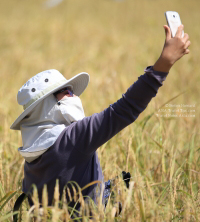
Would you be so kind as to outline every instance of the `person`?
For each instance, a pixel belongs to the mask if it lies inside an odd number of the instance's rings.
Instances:
[[[79,97],[87,87],[89,80],[89,75],[86,73],[81,73],[68,80],[60,73],[56,70],[47,70],[36,75],[29,80],[21,88],[18,93],[18,103],[23,106],[24,110],[11,126],[11,129],[20,130],[22,135],[23,146],[19,148],[20,154],[25,158],[23,186],[22,191],[27,194],[30,190],[33,183],[38,189],[39,200],[42,204],[42,191],[45,183],[47,185],[48,195],[48,205],[53,205],[54,190],[57,179],[59,183],[60,198],[63,190],[70,181],[75,181],[81,188],[94,181],[103,181],[103,176],[96,150],[103,144],[124,128],[135,121],[141,112],[145,109],[152,98],[156,96],[158,90],[162,85],[174,63],[190,51],[188,48],[190,46],[189,35],[185,33],[183,39],[181,36],[183,25],[178,28],[176,36],[172,39],[169,27],[165,25],[164,27],[166,35],[165,43],[160,56],[153,66],[149,66],[145,69],[145,73],[139,77],[137,81],[129,87],[120,99],[101,112],[85,118],[83,106]],[[95,190],[97,185],[93,184],[82,191],[83,196],[90,196],[95,202],[97,197]],[[69,197],[66,191],[67,201]]]

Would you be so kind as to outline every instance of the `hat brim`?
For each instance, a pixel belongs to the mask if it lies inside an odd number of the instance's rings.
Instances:
[[[48,96],[65,87],[69,85],[70,85],[73,87],[73,91],[76,96],[80,96],[86,88],[89,82],[89,74],[87,73],[83,72],[78,74],[72,78],[61,84],[57,87],[53,89],[40,98],[34,102],[27,108],[23,111],[23,112],[14,122],[11,126],[10,129],[16,130],[20,130],[20,124],[21,120],[25,118],[36,106],[36,105]]]

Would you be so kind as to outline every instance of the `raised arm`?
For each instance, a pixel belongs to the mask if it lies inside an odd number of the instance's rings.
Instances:
[[[100,113],[96,113],[89,117],[87,117],[82,120],[72,124],[66,129],[65,134],[66,144],[73,146],[76,151],[81,152],[84,156],[88,156],[93,155],[97,148],[107,141],[115,135],[121,130],[136,120],[139,115],[147,106],[153,97],[155,97],[158,90],[162,83],[165,79],[170,69],[176,61],[189,52],[188,48],[190,44],[189,37],[186,33],[183,39],[181,38],[182,28],[184,27],[180,26],[175,38],[171,38],[170,30],[168,26],[164,26],[166,33],[166,38],[162,53],[160,57],[153,67],[147,67],[144,75],[140,76],[134,84],[130,86],[126,93],[121,96],[123,97],[116,102]]]

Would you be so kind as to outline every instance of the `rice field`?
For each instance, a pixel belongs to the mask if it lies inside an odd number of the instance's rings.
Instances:
[[[21,193],[24,161],[17,150],[22,144],[20,132],[10,130],[9,127],[23,110],[17,103],[16,96],[19,89],[29,78],[45,69],[58,69],[67,79],[83,71],[90,73],[90,84],[81,97],[86,116],[101,111],[116,101],[139,76],[143,74],[146,67],[155,63],[161,53],[165,38],[163,26],[166,22],[164,12],[169,10],[179,12],[183,24],[191,39],[190,53],[175,64],[157,95],[135,122],[123,130],[97,150],[104,175],[105,181],[114,178],[124,170],[130,172],[132,176],[129,190],[125,187],[120,177],[113,192],[117,195],[116,202],[121,202],[123,207],[121,214],[116,216],[116,204],[110,200],[105,211],[99,199],[99,206],[91,206],[94,219],[90,219],[88,207],[81,196],[77,201],[82,202],[81,216],[83,221],[159,221],[200,221],[200,215],[200,110],[199,106],[200,80],[199,69],[200,47],[200,2],[196,0],[95,0],[64,0],[54,7],[45,4],[46,0],[27,1],[1,0],[0,5],[0,116],[0,221],[12,221],[13,209],[14,202]],[[55,206],[47,208],[46,199],[47,194],[44,188],[43,209],[38,209],[37,190],[34,190],[34,208],[30,209],[27,200],[21,206],[19,220],[24,221],[77,221],[81,218],[72,218],[73,209],[69,210],[67,204],[59,205],[58,190],[58,185],[55,191]]]

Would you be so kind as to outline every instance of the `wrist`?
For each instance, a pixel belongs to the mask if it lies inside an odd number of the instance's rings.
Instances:
[[[172,64],[161,56],[156,62],[153,67],[153,70],[163,72],[169,72],[169,71],[173,65],[174,64]]]

